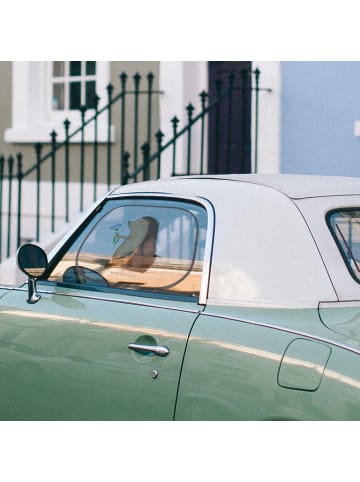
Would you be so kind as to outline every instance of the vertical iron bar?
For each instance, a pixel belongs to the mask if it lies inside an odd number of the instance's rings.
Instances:
[[[192,116],[194,109],[193,105],[190,102],[186,108],[188,115],[188,134],[187,155],[187,175],[191,174],[190,173],[191,165],[191,138],[192,120]]]
[[[148,72],[150,73],[147,75],[148,85],[148,124],[147,141],[149,145],[149,151],[151,148],[151,140],[152,120],[152,95],[153,91],[152,90],[153,86],[153,82],[154,76],[152,72]]]
[[[257,173],[258,171],[258,122],[259,100],[259,83],[260,71],[257,67],[254,72],[255,76],[255,145],[254,166],[254,172]]]
[[[41,143],[37,143],[34,147],[36,152],[36,195],[37,198],[36,203],[36,241],[39,241],[40,237],[40,192],[41,170],[41,153],[42,147],[43,147]]]
[[[17,167],[18,189],[18,197],[17,218],[17,247],[18,249],[21,243],[21,228],[22,206],[21,208],[22,201],[22,161],[23,157],[21,153],[18,153],[16,157],[17,159]]]
[[[85,131],[85,126],[84,128],[85,118],[86,106],[82,106],[80,107],[81,119],[81,132],[80,155],[80,212],[84,211],[83,210],[84,198],[84,172],[85,152],[85,137],[84,139]]]
[[[55,159],[56,151],[56,141],[57,133],[53,130],[50,135],[51,135],[51,143],[52,147],[51,152],[51,232],[55,232],[55,186],[56,178],[55,169],[56,157]]]
[[[122,159],[122,163],[121,176],[122,176],[121,180],[121,184],[124,185],[128,184],[129,174],[129,160],[130,156],[129,152],[125,151]]]
[[[149,180],[149,161],[150,147],[148,143],[146,142],[141,146],[143,157],[143,180]]]
[[[12,155],[8,158],[8,213],[7,234],[7,258],[11,257],[10,256],[11,232],[11,220],[12,192],[12,185],[13,171],[14,159]]]
[[[3,234],[2,225],[2,221],[3,201],[3,181],[4,175],[3,177],[5,159],[3,155],[1,155],[0,158],[0,263],[2,260],[2,232]]]
[[[133,78],[134,80],[135,93],[134,94],[134,149],[133,153],[134,161],[134,170],[138,169],[137,168],[138,162],[138,138],[139,116],[139,88],[141,77],[139,73],[136,73]],[[137,175],[135,175],[134,181],[137,182]]]
[[[93,201],[95,201],[97,197],[97,185],[98,179],[97,181],[98,173],[98,115],[99,115],[98,111],[98,107],[100,98],[95,94],[94,101],[95,105],[95,109],[94,132],[94,143],[93,147],[94,147],[93,170]]]
[[[65,130],[65,220],[67,224],[69,221],[69,130],[70,122],[67,118],[64,122]]]
[[[222,83],[221,79],[217,79],[215,82],[216,94],[216,101],[215,124],[215,173],[218,174],[219,160],[219,152],[220,142],[219,138],[220,130],[220,95]]]
[[[176,174],[176,150],[177,130],[177,126],[179,122],[179,120],[175,115],[171,121],[173,125],[173,147],[172,166],[172,176],[175,176]]]
[[[162,146],[161,148],[162,143],[162,139],[164,136],[160,129],[156,134],[157,146],[157,178],[159,179],[161,176],[161,154]]]
[[[125,150],[125,126],[126,104],[126,85],[127,75],[124,71],[120,76],[121,84],[121,130],[120,151],[120,155],[121,163],[124,156]]]
[[[111,180],[111,118],[112,110],[111,112],[112,102],[112,96],[113,88],[114,88],[111,83],[107,86],[108,96],[108,119],[107,140],[107,184],[108,190],[110,190]]]
[[[228,106],[228,110],[227,133],[227,138],[226,161],[226,173],[230,173],[231,157],[231,148],[232,126],[232,102],[233,86],[234,76],[233,72],[230,72],[229,75],[228,79],[229,83]]]
[[[204,156],[205,134],[205,117],[206,99],[209,95],[204,91],[203,90],[200,94],[201,102],[201,137],[200,158],[200,174],[203,174],[204,170],[203,168],[204,164]]]

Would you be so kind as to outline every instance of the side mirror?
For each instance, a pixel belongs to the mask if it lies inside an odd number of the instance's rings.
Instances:
[[[17,255],[17,263],[20,270],[28,276],[28,296],[27,303],[36,303],[42,297],[37,293],[36,284],[36,280],[43,275],[48,266],[48,261],[47,256],[43,249],[38,246],[31,244],[25,244],[19,248]]]

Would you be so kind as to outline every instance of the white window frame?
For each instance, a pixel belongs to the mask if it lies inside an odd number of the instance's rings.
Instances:
[[[12,126],[5,130],[4,138],[5,142],[16,143],[50,142],[50,133],[55,130],[58,134],[57,141],[61,143],[65,138],[64,119],[71,121],[69,134],[81,126],[81,116],[79,111],[69,110],[52,110],[52,61],[15,61],[12,65]],[[110,81],[110,62],[101,61],[96,63],[96,71],[97,93],[100,97],[99,109],[107,104],[108,96],[106,88]],[[98,118],[98,142],[107,142],[107,117],[105,113]],[[85,142],[91,142],[94,138],[94,126],[88,126],[85,130]],[[86,113],[85,120],[95,112],[89,109]],[[80,139],[80,134],[70,140],[77,143]]]

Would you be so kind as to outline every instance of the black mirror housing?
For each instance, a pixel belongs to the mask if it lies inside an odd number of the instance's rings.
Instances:
[[[48,260],[45,251],[39,246],[32,244],[25,244],[19,248],[17,255],[17,263],[20,270],[28,276],[28,296],[27,303],[36,303],[42,297],[37,293],[36,284],[36,280],[44,274],[48,266]]]

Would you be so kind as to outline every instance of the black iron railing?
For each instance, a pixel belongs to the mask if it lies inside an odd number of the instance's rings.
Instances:
[[[92,200],[97,199],[99,183],[108,190],[112,185],[121,183],[121,174],[114,175],[121,172],[121,162],[126,151],[126,144],[129,112],[131,108],[133,132],[129,139],[134,143],[132,151],[135,168],[140,154],[139,144],[140,128],[140,108],[142,117],[148,122],[145,128],[149,144],[155,116],[153,105],[155,97],[162,93],[154,88],[154,74],[150,72],[144,79],[139,73],[134,75],[131,87],[126,72],[120,75],[120,93],[113,95],[114,88],[113,84],[108,84],[106,104],[100,110],[99,105],[100,99],[96,94],[91,115],[87,117],[87,107],[80,107],[80,127],[71,130],[71,122],[66,118],[64,122],[64,141],[58,142],[59,132],[51,131],[49,144],[35,143],[34,148],[35,162],[25,170],[23,153],[6,157],[0,154],[0,262],[11,255],[22,241],[22,227],[24,216],[24,203],[34,203],[34,220],[35,228],[33,237],[36,241],[40,240],[42,213],[44,205],[48,211],[50,206],[50,231],[55,233],[57,214],[60,208],[57,192],[60,181],[64,186],[61,209],[65,222],[70,222],[70,201],[75,202],[71,197],[70,186],[75,180],[79,185],[78,207],[75,211],[83,211],[85,206],[84,184],[92,183]],[[119,141],[116,146],[113,141],[112,124],[115,115],[119,115],[120,121]],[[99,143],[99,120],[101,116],[106,116],[107,139]],[[24,200],[23,191],[24,181],[32,180],[35,186],[31,199]],[[93,140],[89,143],[85,138],[85,133],[88,126],[93,128]],[[45,200],[41,187],[45,181],[51,185]],[[78,166],[78,172],[74,175],[74,165]],[[119,107],[119,113],[115,112],[116,103]]]
[[[186,106],[187,118],[184,127],[178,130],[179,120],[176,116],[171,119],[172,129],[172,137],[167,142],[163,143],[164,134],[159,130],[155,135],[156,141],[152,152],[148,141],[141,146],[142,154],[142,164],[138,166],[134,163],[134,169],[130,171],[130,153],[125,151],[122,161],[122,173],[121,184],[150,179],[150,167],[155,164],[154,177],[158,178],[161,176],[162,156],[165,151],[172,150],[172,167],[171,176],[198,174],[202,175],[206,172],[207,164],[205,157],[206,147],[215,149],[215,166],[219,165],[218,160],[219,133],[222,127],[219,111],[222,103],[228,102],[226,134],[227,138],[225,167],[223,173],[229,172],[233,130],[232,125],[232,100],[235,89],[245,93],[249,91],[254,93],[253,99],[254,105],[254,152],[253,165],[249,172],[258,173],[259,101],[259,95],[261,91],[271,92],[271,88],[260,88],[260,69],[252,71],[243,71],[241,75],[243,84],[239,87],[234,87],[234,74],[230,72],[226,83],[219,79],[216,83],[216,94],[209,100],[209,94],[204,91],[199,94],[200,100],[200,112],[194,115],[195,108],[191,103]],[[177,144],[180,138],[186,137],[186,168],[180,172],[177,167]],[[206,142],[206,124],[210,113],[214,113],[215,130],[215,142]],[[199,150],[194,153],[192,139],[195,126],[199,127],[200,142],[197,143]],[[198,170],[194,171],[193,159],[198,160]],[[253,77],[253,83],[248,81]]]
[[[51,131],[48,149],[44,154],[44,145],[40,143],[34,144],[35,156],[35,163],[24,170],[24,159],[22,153],[6,158],[0,155],[0,225],[1,229],[0,244],[0,261],[11,256],[24,240],[23,231],[24,215],[30,199],[24,196],[24,181],[32,179],[35,190],[30,198],[35,201],[33,218],[34,224],[34,240],[38,241],[47,232],[54,233],[58,227],[56,224],[61,210],[62,221],[66,223],[70,221],[70,200],[73,204],[75,195],[70,188],[77,184],[78,208],[72,210],[81,213],[86,205],[98,197],[100,186],[108,190],[115,184],[123,184],[160,177],[164,153],[169,153],[171,161],[170,172],[172,176],[187,174],[202,174],[207,172],[207,160],[206,153],[210,145],[207,136],[207,126],[209,115],[215,112],[215,133],[221,129],[220,121],[216,113],[222,103],[228,102],[229,130],[227,137],[229,157],[232,138],[231,120],[232,102],[234,91],[233,74],[229,74],[227,82],[218,81],[215,95],[211,96],[204,91],[200,93],[200,110],[196,115],[194,106],[190,103],[186,108],[186,116],[185,125],[179,129],[180,121],[175,115],[171,120],[171,138],[164,143],[164,134],[159,130],[153,135],[153,106],[154,96],[162,93],[153,88],[154,75],[150,72],[145,79],[146,85],[144,89],[141,88],[142,77],[137,73],[133,78],[133,89],[128,89],[128,76],[124,72],[120,76],[120,91],[115,97],[113,93],[114,87],[110,84],[107,88],[107,104],[99,110],[99,96],[95,97],[95,109],[91,117],[86,118],[87,111],[85,107],[80,108],[81,126],[71,132],[69,119],[64,120],[64,141],[58,143],[59,132]],[[260,70],[254,70],[242,74],[246,82],[239,90],[251,90],[255,107],[254,154],[253,172],[257,172],[258,152],[258,116],[259,94],[263,90],[259,84]],[[120,129],[117,157],[118,161],[114,159],[114,144],[112,138],[112,124],[115,113],[114,106],[119,103]],[[132,146],[126,147],[126,130],[130,128],[127,118],[127,101],[132,98]],[[105,142],[99,143],[99,117],[102,115],[106,116],[107,138]],[[179,155],[177,147],[181,138],[185,143],[185,159],[180,159],[185,168],[180,170],[178,166]],[[140,143],[140,118],[146,119],[145,142]],[[85,141],[85,130],[88,125],[93,125],[93,139],[91,143]],[[43,228],[45,207],[49,220],[49,229]],[[92,186],[91,198],[85,196],[84,187]],[[196,131],[198,151],[194,153],[193,142]],[[42,190],[45,180],[50,188],[46,193]],[[145,110],[140,108],[140,99],[145,100]],[[79,169],[74,179],[74,165]],[[198,161],[194,172],[194,158]]]

